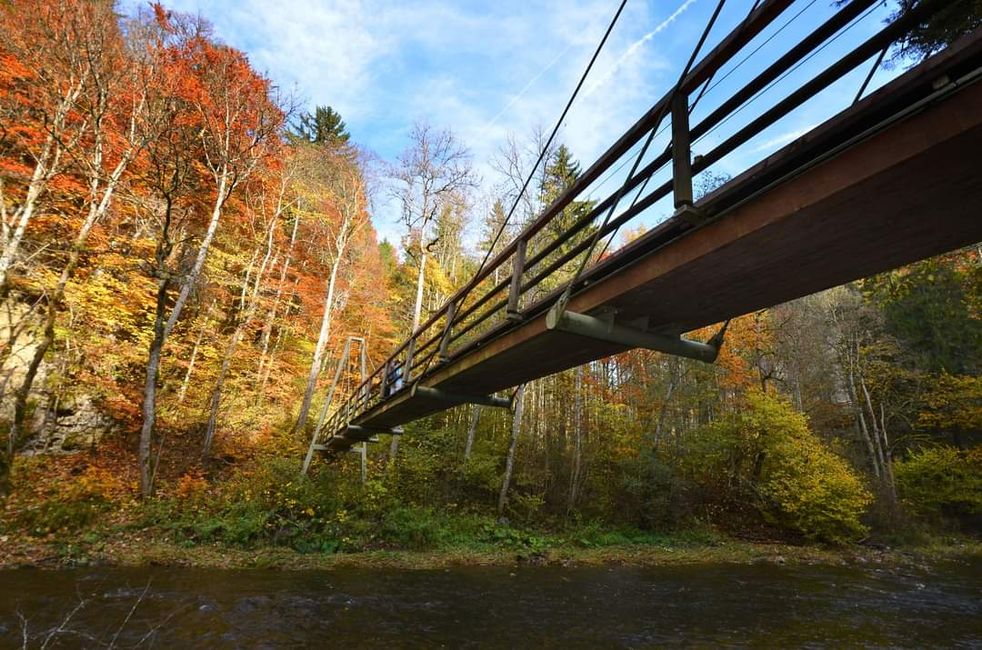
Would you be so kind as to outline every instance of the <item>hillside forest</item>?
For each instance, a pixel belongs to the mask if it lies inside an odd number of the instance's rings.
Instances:
[[[471,278],[483,258],[553,201],[581,172],[575,151],[553,143],[510,224],[504,218],[544,139],[515,135],[491,164],[513,182],[487,188],[466,143],[439,125],[418,121],[401,156],[385,162],[353,141],[340,114],[325,105],[307,110],[253,67],[243,53],[219,41],[205,19],[153,5],[122,16],[109,1],[0,1],[0,396],[0,537],[80,553],[131,533],[182,544],[248,548],[276,546],[317,554],[385,549],[517,548],[538,552],[552,544],[596,545],[642,543],[669,535],[840,544],[978,533],[982,504],[982,247],[965,249],[734,319],[715,365],[637,349],[529,383],[518,392],[514,410],[464,405],[407,425],[404,435],[369,444],[364,471],[358,453],[329,464],[317,459],[302,478],[300,465],[336,369],[340,373],[337,400],[351,393],[359,378],[355,357],[341,357],[347,337],[363,337],[372,369],[421,321]],[[372,217],[385,200],[402,206],[401,240],[378,241]],[[704,193],[727,179],[700,178]],[[704,341],[717,329],[690,334]]]

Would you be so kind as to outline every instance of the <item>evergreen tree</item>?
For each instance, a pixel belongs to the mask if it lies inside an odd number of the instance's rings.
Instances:
[[[982,0],[949,0],[944,6],[936,11],[912,30],[901,44],[900,57],[910,57],[919,61],[948,46],[962,36],[970,33],[982,25]],[[917,7],[925,0],[900,0],[898,11],[894,14],[894,18],[898,18]]]
[[[573,200],[546,225],[536,247],[540,250],[554,240],[562,239],[563,243],[537,266],[544,268],[585,240],[591,238],[596,227],[590,224],[571,236],[568,232],[573,225],[588,214],[594,205],[593,201]],[[574,184],[580,173],[580,167],[567,146],[563,143],[547,160],[540,186],[540,200],[542,205],[547,208],[569,188]],[[544,279],[543,289],[550,290],[572,276],[583,253],[565,264],[549,277]]]
[[[507,213],[501,199],[496,199],[491,210],[484,218],[482,235],[477,247],[482,253],[487,251],[493,247],[492,256],[501,250],[511,239],[510,228],[506,226],[496,241],[495,238],[499,231],[505,223],[507,217]]]
[[[313,113],[308,112],[302,113],[290,134],[290,138],[308,141],[315,144],[346,145],[351,137],[346,129],[346,125],[338,112],[334,111],[331,107],[317,106]]]

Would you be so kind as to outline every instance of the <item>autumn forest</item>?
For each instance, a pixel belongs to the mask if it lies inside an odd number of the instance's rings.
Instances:
[[[418,120],[400,157],[385,161],[355,142],[337,110],[306,106],[254,68],[245,54],[221,42],[205,19],[149,4],[123,17],[109,1],[0,1],[0,405],[0,562],[33,561],[49,553],[70,562],[120,556],[119,540],[136,540],[147,557],[172,557],[209,544],[234,551],[274,548],[298,555],[386,551],[499,552],[539,557],[556,548],[590,549],[658,544],[721,545],[731,540],[799,545],[916,544],[969,539],[979,532],[982,497],[982,247],[965,249],[734,319],[715,365],[637,349],[532,382],[519,389],[514,410],[465,405],[406,425],[403,436],[380,435],[365,454],[315,461],[303,477],[301,463],[336,373],[336,400],[351,394],[360,379],[356,358],[342,353],[350,336],[364,339],[369,369],[470,278],[483,260],[573,183],[582,168],[574,150],[536,134],[511,138],[490,163],[507,182],[485,188],[467,143],[441,125]],[[380,242],[372,221],[385,201],[400,207],[401,240]],[[505,217],[540,152],[545,159],[510,223]],[[696,189],[706,193],[727,178],[702,177]]]

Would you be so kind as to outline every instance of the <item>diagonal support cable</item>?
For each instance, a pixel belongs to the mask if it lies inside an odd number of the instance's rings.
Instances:
[[[596,247],[601,233],[609,222],[623,196],[625,185],[621,186],[600,227],[595,230],[589,246],[586,251],[576,272],[569,282],[552,309],[556,312],[557,317],[562,315],[571,296],[572,289],[584,271]],[[688,75],[690,70],[715,23],[724,5],[726,0],[719,0],[715,9],[689,58],[672,91],[672,96],[679,92],[682,83]],[[662,106],[658,115],[627,177],[631,179],[637,171],[669,107],[672,102],[666,102]]]

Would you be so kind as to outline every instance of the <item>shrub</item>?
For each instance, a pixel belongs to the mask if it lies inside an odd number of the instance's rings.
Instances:
[[[35,535],[59,532],[74,532],[90,526],[97,520],[100,514],[106,511],[128,491],[125,482],[110,470],[89,465],[76,476],[67,477],[61,484],[43,484],[37,497],[16,514],[17,523]]]
[[[867,531],[859,520],[872,498],[847,462],[825,446],[809,428],[807,419],[782,398],[758,392],[748,394],[745,409],[700,430],[686,457],[680,461],[685,474],[699,487],[710,506],[714,503],[729,511],[738,510],[746,503],[753,503],[765,520],[814,540],[840,544],[860,537]]]
[[[181,478],[175,489],[176,497],[170,502],[148,507],[147,516],[155,523],[161,524],[187,541],[196,542],[220,541],[227,544],[249,548],[265,544],[291,547],[301,551],[323,551],[337,548],[340,528],[345,514],[326,475],[313,478],[299,477],[297,459],[271,457],[261,459],[258,463],[239,469],[223,488],[208,496],[200,478]]]
[[[905,460],[895,464],[895,476],[898,492],[903,504],[916,515],[935,522],[946,520],[964,520],[982,515],[982,446],[967,450],[960,450],[950,446],[925,447],[913,453]]]
[[[467,461],[459,464],[456,469],[456,478],[458,497],[472,500],[476,502],[493,503],[496,498],[502,482],[500,466],[500,455],[476,452]]]
[[[649,529],[674,529],[685,523],[692,516],[692,508],[685,493],[691,489],[689,482],[677,469],[653,452],[648,452],[621,464],[620,480],[622,492],[617,502],[615,515],[623,522]]]
[[[527,531],[498,522],[488,521],[482,527],[482,537],[483,541],[496,547],[502,547],[528,554],[540,554],[547,550],[548,544],[545,538]]]
[[[786,400],[761,393],[753,393],[747,398],[750,408],[743,418],[744,431],[760,440],[763,456],[760,470],[759,493],[772,507],[767,511],[777,522],[799,532],[810,539],[843,544],[862,536],[867,530],[859,520],[872,499],[858,477],[845,460],[831,452],[810,430],[805,416],[795,411]]]
[[[431,509],[421,508],[398,507],[385,514],[379,532],[380,537],[389,543],[403,549],[416,550],[427,550],[437,548],[449,538],[443,522]]]

